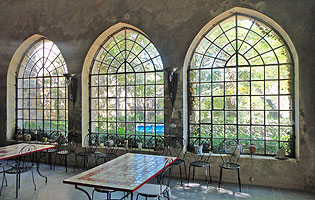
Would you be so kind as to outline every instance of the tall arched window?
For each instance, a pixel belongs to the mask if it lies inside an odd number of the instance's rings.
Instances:
[[[101,136],[106,137],[113,135],[117,136],[122,139],[126,139],[130,136],[138,136],[145,139],[164,135],[164,83],[163,66],[160,55],[154,45],[145,35],[134,29],[125,27],[110,35],[100,46],[92,62],[90,73],[90,121],[89,128],[91,133],[97,133]]]
[[[17,100],[16,109],[16,126],[18,129],[31,130],[44,130],[48,135],[53,131],[59,131],[64,134],[67,132],[68,126],[68,96],[66,80],[63,74],[67,73],[67,67],[64,59],[58,47],[51,41],[44,38],[41,38],[32,44],[25,52],[19,64],[16,79],[16,96]]]
[[[294,114],[294,66],[289,48],[278,32],[265,22],[259,19],[239,13],[235,13],[216,24],[205,33],[195,48],[188,67],[188,101],[189,117],[188,122],[189,126],[188,130],[190,142],[206,140],[215,148],[224,140],[236,140],[246,148],[251,142],[257,146],[257,153],[263,155],[274,155],[279,148],[284,148],[288,156],[294,156],[295,119]]]

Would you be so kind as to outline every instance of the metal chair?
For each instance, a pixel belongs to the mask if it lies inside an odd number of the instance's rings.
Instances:
[[[164,155],[166,151],[165,141],[164,137],[160,136],[150,136],[152,137],[147,137],[147,138],[144,142],[144,148],[150,149],[154,149],[153,150],[152,154],[157,155]]]
[[[168,155],[173,157],[177,157],[177,158],[172,164],[172,165],[177,166],[179,166],[180,174],[181,185],[183,185],[182,180],[182,165],[184,166],[184,170],[186,179],[187,180],[186,164],[185,160],[186,152],[183,152],[183,148],[186,144],[186,140],[182,137],[181,136],[177,136],[177,137],[170,138],[166,143],[165,152],[166,150],[165,155]]]
[[[223,163],[219,165],[220,169],[220,179],[218,188],[219,187],[220,188],[222,176],[222,173],[223,169],[231,170],[235,170],[238,172],[238,176],[239,190],[241,193],[241,189],[240,170],[240,166],[238,163],[238,162],[242,149],[241,145],[238,144],[237,141],[233,140],[227,140],[229,141],[224,140],[219,146],[219,150],[220,156],[223,162]]]
[[[189,185],[190,177],[190,170],[192,166],[193,168],[193,179],[194,181],[195,172],[195,168],[204,168],[206,181],[207,183],[207,188],[208,186],[208,176],[207,169],[208,169],[210,181],[210,183],[212,183],[211,174],[211,165],[209,161],[210,157],[210,151],[209,151],[209,155],[205,155],[205,151],[201,152],[194,152],[195,154],[194,153],[195,160],[191,162],[190,161],[189,168],[188,183]],[[209,143],[205,140],[202,141],[196,140],[195,143],[199,141],[199,146],[205,146]],[[206,149],[209,150],[210,150],[211,149]]]
[[[0,195],[1,195],[3,187],[4,181],[6,182],[6,187],[7,185],[7,180],[5,174],[5,169],[3,165],[2,164],[1,162],[0,165],[1,169],[2,167],[2,171],[0,171],[0,173],[3,173],[2,180],[1,188],[0,191]]]
[[[135,135],[131,135],[127,137],[128,144],[128,148],[127,150],[128,152],[137,153],[141,153],[142,149],[142,148],[144,144],[145,143],[144,138],[143,136]],[[142,147],[140,149],[139,146],[140,142]]]
[[[16,176],[16,198],[18,198],[18,189],[20,188],[21,184],[21,174],[26,172],[31,171],[32,175],[33,184],[34,186],[34,190],[36,190],[36,186],[34,177],[33,168],[34,167],[33,162],[37,162],[37,160],[33,160],[34,156],[31,155],[30,159],[28,159],[27,160],[26,155],[33,152],[36,152],[36,147],[33,145],[26,145],[19,151],[17,160],[15,162],[12,166],[12,167],[6,170],[5,171],[6,174],[15,174]]]
[[[103,151],[105,152],[95,152],[96,157],[97,161],[96,160],[97,164],[99,159],[103,159],[103,162],[106,162],[113,159],[117,157],[118,145],[119,140],[117,136],[115,135],[107,135],[102,138],[102,142],[104,142],[104,147]]]
[[[53,155],[57,153],[59,150],[58,148],[61,143],[61,141],[58,141],[59,139],[62,135],[60,131],[52,131],[50,135],[48,137],[48,142],[51,144],[56,144],[56,147],[54,148],[42,151],[41,150],[41,154],[40,158],[43,155],[47,164],[48,162],[50,165],[50,169],[52,169],[52,159]],[[48,156],[48,160],[47,162],[46,155]]]
[[[65,163],[66,173],[67,171],[67,162],[68,156],[73,155],[75,155],[75,152],[78,145],[77,133],[74,131],[70,131],[68,135],[68,142],[62,144],[62,141],[58,146],[58,151],[56,152],[55,163],[56,164],[57,155],[59,158],[59,162],[61,165],[61,157],[64,157]],[[74,165],[74,173],[75,171],[76,165]],[[67,139],[65,140],[67,141]]]
[[[158,184],[151,184],[147,183],[145,184],[136,191],[138,193],[136,199],[138,200],[138,197],[141,196],[145,197],[146,199],[149,197],[154,198],[158,198],[158,199],[166,197],[168,199],[170,199],[170,186],[169,188],[170,181],[172,174],[172,159],[167,159],[165,162],[165,164],[163,170],[158,178]]]
[[[76,165],[78,168],[78,157],[83,157],[84,160],[83,161],[84,168],[86,167],[88,168],[91,161],[92,157],[96,158],[95,152],[100,143],[99,140],[98,134],[94,133],[90,133],[86,135],[83,142],[83,151],[75,154]]]

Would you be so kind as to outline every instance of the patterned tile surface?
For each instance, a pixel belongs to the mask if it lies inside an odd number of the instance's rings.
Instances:
[[[93,187],[99,187],[115,189],[117,190],[134,191],[140,187],[143,184],[159,173],[164,167],[166,159],[171,158],[174,160],[177,158],[171,157],[151,155],[139,154],[127,153],[113,160],[91,169],[73,177],[64,180],[64,183],[79,185],[83,185]]]
[[[0,147],[0,160],[4,160],[10,158],[18,156],[19,151],[26,145],[31,145],[27,143],[20,143],[18,144],[10,145],[8,146]],[[54,146],[56,145],[52,145],[34,144],[30,144],[33,145],[36,147],[36,151],[33,152],[35,152],[44,150],[52,148],[56,147]]]

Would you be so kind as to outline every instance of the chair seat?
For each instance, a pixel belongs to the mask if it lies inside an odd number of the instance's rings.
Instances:
[[[178,159],[180,158],[177,159],[171,164],[176,165],[181,165],[185,164],[185,161],[182,159]]]
[[[96,152],[97,157],[99,158],[108,159],[112,159],[117,157],[117,155],[113,153],[106,153]]]
[[[158,184],[152,184],[146,183],[148,184],[145,184],[136,191],[139,194],[143,196],[152,197],[163,196],[161,195],[166,191],[168,191],[170,197],[170,188],[164,185],[162,185],[162,193],[160,191],[160,185]]]
[[[62,151],[58,151],[57,154],[62,155],[68,155],[74,153],[73,151],[65,150],[60,150]]]
[[[240,168],[240,165],[239,164],[231,163],[224,163],[220,165],[218,165],[222,168],[227,169],[236,170]]]
[[[92,152],[80,152],[75,155],[77,156],[91,156],[95,154]]]
[[[209,167],[210,165],[210,163],[205,161],[194,161],[190,163],[190,166],[197,167]]]
[[[10,168],[6,170],[5,169],[5,173],[10,174],[14,174],[23,173],[31,170],[32,168],[32,166],[17,166],[15,167]]]
[[[106,189],[98,188],[94,188],[94,191],[102,193],[108,193],[115,192],[115,190]]]
[[[48,149],[45,151],[43,152],[48,153],[54,153],[60,151],[56,148],[51,148],[53,149]]]

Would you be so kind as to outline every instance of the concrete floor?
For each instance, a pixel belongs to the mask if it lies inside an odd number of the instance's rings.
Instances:
[[[297,191],[274,188],[245,185],[242,186],[242,193],[238,192],[238,185],[223,183],[221,189],[217,188],[218,184],[217,182],[211,183],[207,189],[205,182],[193,181],[195,182],[190,182],[189,186],[180,186],[180,181],[177,179],[172,179],[171,186],[171,199],[186,199],[193,200],[216,199],[251,199],[270,200],[291,200],[315,199],[315,194],[301,192]],[[57,166],[55,170],[50,170],[48,165],[41,165],[41,172],[48,177],[48,182],[46,185],[43,178],[39,177],[35,169],[35,179],[37,187],[36,192],[34,189],[31,176],[31,171],[21,175],[21,188],[19,191],[19,199],[22,200],[87,200],[86,194],[74,188],[74,186],[61,183],[63,180],[76,174],[84,170],[80,169],[74,174],[72,168],[68,169],[68,173],[65,172],[65,168],[61,166]],[[0,200],[15,200],[15,175],[7,175],[8,182],[8,186],[3,188]],[[104,199],[107,197],[103,194],[97,193],[94,199]],[[122,193],[118,192],[112,194],[112,198],[117,198],[122,196]],[[93,191],[89,188],[84,188],[89,192]]]

